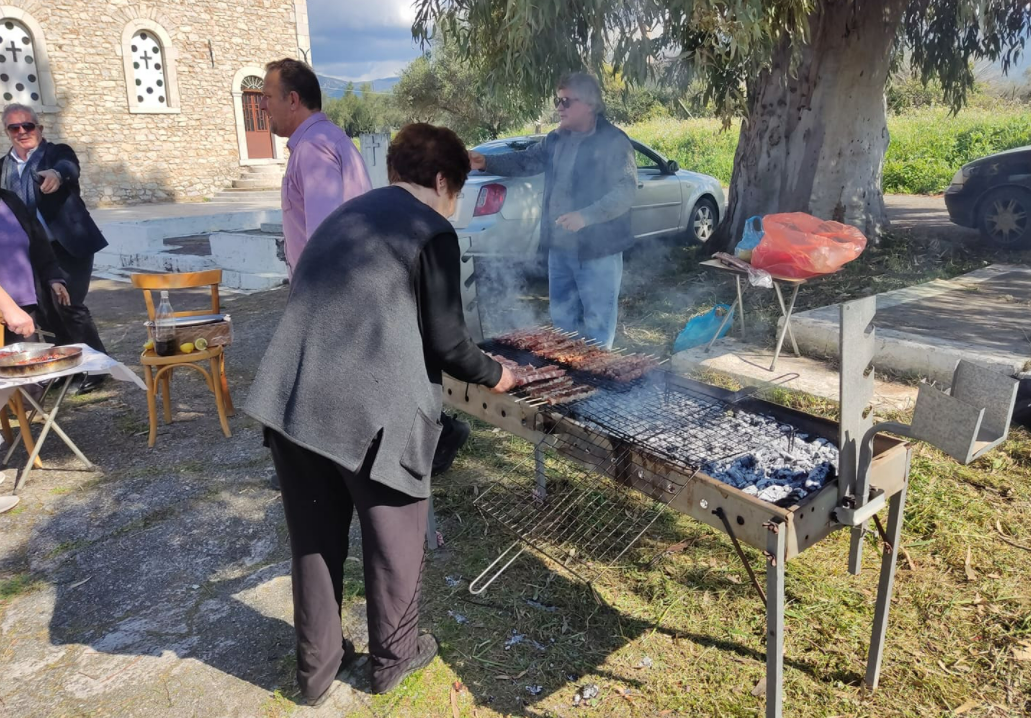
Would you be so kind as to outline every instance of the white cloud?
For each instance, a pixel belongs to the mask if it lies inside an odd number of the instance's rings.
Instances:
[[[316,69],[321,74],[356,82],[363,82],[397,76],[408,63],[408,60],[388,60],[388,61],[365,63],[316,63]]]
[[[415,11],[411,0],[308,0],[309,18],[333,27],[344,27],[357,29],[374,27],[385,28],[410,28],[415,18]]]

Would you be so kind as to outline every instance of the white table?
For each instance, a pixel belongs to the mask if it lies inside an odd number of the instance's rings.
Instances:
[[[28,417],[30,421],[37,413],[44,418],[44,423],[24,468],[16,478],[13,493],[17,494],[27,478],[51,429],[89,469],[93,466],[58,424],[56,418],[75,375],[84,373],[92,375],[110,375],[114,380],[131,382],[145,391],[147,386],[136,374],[123,364],[107,355],[82,344],[69,345],[83,350],[83,361],[73,368],[48,374],[14,379],[0,379],[0,407],[4,407],[16,392],[34,409]],[[24,387],[36,384],[47,384],[47,390],[39,403]],[[55,386],[59,386],[57,398],[52,409],[48,413],[43,406],[46,395]],[[21,441],[20,433],[8,449],[2,464],[6,466]]]

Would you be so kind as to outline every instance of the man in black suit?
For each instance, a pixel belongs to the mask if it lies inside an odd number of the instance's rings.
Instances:
[[[23,105],[12,104],[5,107],[2,116],[3,125],[12,145],[11,151],[0,159],[0,187],[16,193],[29,210],[37,215],[47,232],[60,265],[67,275],[71,304],[60,309],[60,323],[56,326],[59,343],[84,343],[96,350],[107,353],[85,301],[92,274],[94,254],[106,246],[107,242],[91,217],[81,197],[79,183],[80,166],[76,154],[69,145],[48,143],[42,136],[43,127],[34,109]],[[87,393],[98,387],[107,376],[85,378],[78,393]]]

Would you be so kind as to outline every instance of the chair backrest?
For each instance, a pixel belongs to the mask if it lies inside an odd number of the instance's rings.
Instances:
[[[152,294],[153,291],[195,288],[209,286],[211,293],[211,310],[175,311],[174,315],[178,317],[197,316],[220,313],[219,287],[222,277],[222,269],[214,269],[198,272],[154,274],[132,274],[131,279],[133,286],[143,290],[149,320],[153,321],[156,309]]]

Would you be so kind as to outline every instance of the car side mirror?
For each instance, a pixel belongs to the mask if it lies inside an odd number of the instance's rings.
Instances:
[[[673,174],[677,173],[680,169],[678,163],[674,160],[670,160],[667,164],[667,170],[669,174]]]

